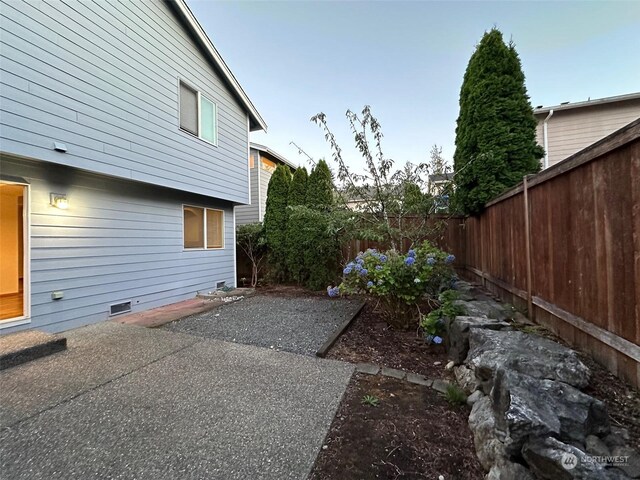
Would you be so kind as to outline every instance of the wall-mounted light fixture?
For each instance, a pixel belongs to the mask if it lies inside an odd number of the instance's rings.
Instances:
[[[69,205],[68,201],[67,196],[66,194],[54,193],[50,193],[50,204],[55,207],[61,209],[67,209]]]

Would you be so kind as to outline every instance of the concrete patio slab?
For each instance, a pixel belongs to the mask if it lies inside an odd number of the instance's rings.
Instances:
[[[0,434],[0,470],[8,479],[63,478],[67,479],[106,478],[171,479],[179,478],[208,479],[305,479],[311,469],[354,368],[349,364],[191,336],[192,343],[154,360],[147,354],[148,363],[90,389],[75,385],[80,393],[4,429]],[[61,361],[62,355],[53,357],[47,371],[54,377],[34,389],[49,404],[48,390],[58,391],[55,382],[64,381],[65,375],[77,374],[80,366],[87,370],[105,369],[104,362],[94,363],[91,349],[84,349],[84,355],[76,354],[77,367]],[[21,383],[12,378],[13,395],[0,394],[0,409],[5,410],[7,405],[33,393],[32,378],[38,360],[0,373],[0,381],[4,385],[4,374],[14,371],[30,377]],[[132,343],[148,344],[145,328],[118,325],[119,329],[129,330]],[[184,335],[147,329],[162,342],[174,335],[178,344],[184,341]],[[123,355],[139,366],[139,358],[130,352]],[[78,338],[69,331],[70,353]],[[120,355],[116,345],[111,345],[113,357]]]
[[[142,327],[121,325],[110,322],[104,322],[65,332],[68,350],[18,366],[0,372],[0,427],[5,427],[43,411],[71,398],[193,344],[199,340],[191,336],[147,329]]]
[[[188,317],[166,325],[164,329],[205,337],[270,348],[313,356],[338,327],[358,312],[362,305],[360,301],[340,299],[336,300],[316,296],[288,297],[258,294],[236,303],[221,306],[216,310]]]

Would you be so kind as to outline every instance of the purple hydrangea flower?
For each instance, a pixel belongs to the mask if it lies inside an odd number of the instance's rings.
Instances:
[[[441,344],[443,341],[443,339],[439,336],[434,336],[432,340],[434,344]]]
[[[362,265],[364,264],[364,259],[362,258],[357,258],[356,260],[357,264]]]
[[[411,249],[410,249],[407,254],[410,257],[415,257],[416,255],[416,254],[415,250]]]
[[[373,281],[369,281],[367,284],[368,289],[369,288],[373,287],[374,284]]]
[[[346,275],[350,274],[352,270],[352,267],[348,266],[343,270],[343,274]]]
[[[455,260],[455,256],[451,254],[446,257],[445,262],[446,264],[450,264],[454,262]]]
[[[384,268],[380,265],[378,265],[374,268],[378,271],[380,271]]]
[[[339,286],[334,287],[328,286],[327,288],[327,292],[330,297],[335,297],[339,296]]]
[[[362,276],[366,276],[368,274],[368,270],[364,268],[362,268],[359,272],[360,275]]]
[[[409,266],[413,265],[415,262],[415,258],[413,257],[407,257],[405,260],[405,264]]]
[[[387,261],[387,256],[383,254],[384,255],[380,255],[379,260],[383,263]]]
[[[431,266],[435,265],[436,263],[436,259],[433,257],[431,257],[427,259],[427,264]]]
[[[426,334],[425,337],[425,341],[429,344],[431,344],[433,340],[434,336],[430,334]]]

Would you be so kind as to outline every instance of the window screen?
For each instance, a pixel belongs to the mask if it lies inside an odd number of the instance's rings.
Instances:
[[[192,89],[181,82],[180,85],[180,128],[193,134],[198,136],[198,99],[197,92]]]
[[[201,95],[200,100],[200,137],[212,143],[216,143],[215,132],[215,104]]]
[[[204,248],[204,208],[190,207],[184,206],[184,249],[193,248]]]
[[[213,210],[207,209],[207,248],[223,248],[223,212],[219,210]]]

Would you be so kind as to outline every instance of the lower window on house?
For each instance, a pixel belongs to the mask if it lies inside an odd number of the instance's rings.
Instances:
[[[183,237],[185,249],[220,249],[224,247],[223,236],[224,215],[222,210],[218,210],[186,205],[183,208]]]

